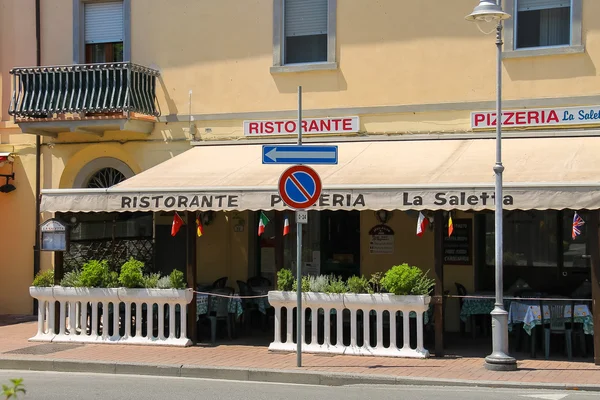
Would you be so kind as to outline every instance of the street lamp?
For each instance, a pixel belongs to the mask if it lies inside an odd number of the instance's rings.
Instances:
[[[502,38],[503,20],[510,18],[510,14],[503,12],[501,0],[480,0],[479,4],[474,9],[472,13],[465,17],[468,21],[481,22],[497,22],[496,35],[497,56],[496,65],[496,120],[496,160],[493,170],[495,174],[495,306],[491,313],[492,323],[493,347],[492,354],[485,358],[485,367],[490,370],[503,371],[517,370],[516,360],[508,355],[508,312],[504,309],[503,298],[503,209],[502,176],[504,169],[501,156],[502,108],[501,109],[502,48],[503,42]]]

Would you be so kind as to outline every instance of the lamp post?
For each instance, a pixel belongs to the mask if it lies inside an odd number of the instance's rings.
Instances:
[[[503,11],[501,0],[481,0],[472,13],[466,16],[467,20],[477,22],[497,22],[496,35],[497,56],[496,63],[496,148],[496,160],[493,169],[495,176],[495,306],[491,313],[492,321],[493,348],[492,353],[485,360],[485,367],[490,370],[503,371],[517,370],[516,360],[508,355],[508,312],[504,309],[503,298],[503,207],[502,176],[504,169],[501,156],[502,110],[501,104],[502,52],[503,41],[502,37],[503,21],[511,16]]]

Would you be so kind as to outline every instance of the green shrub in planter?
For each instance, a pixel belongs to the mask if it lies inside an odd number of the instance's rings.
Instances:
[[[303,276],[301,282],[301,288],[302,292],[309,292],[310,290],[310,280],[308,276]],[[294,279],[292,289],[292,291],[297,291],[297,280]]]
[[[128,261],[123,264],[121,268],[121,272],[119,276],[119,281],[123,287],[128,288],[143,288],[145,285],[143,273],[144,263],[134,259],[132,256]]]
[[[294,278],[291,270],[283,268],[277,272],[277,289],[280,291],[292,291],[294,283]]]
[[[156,287],[160,289],[169,289],[173,286],[171,286],[171,281],[169,276],[164,276],[166,277],[161,277],[158,281]]]
[[[160,279],[161,279],[161,275],[159,273],[155,273],[155,274],[146,275],[142,278],[144,283],[143,287],[148,288],[158,288],[158,284]]]
[[[73,270],[64,274],[64,276],[60,283],[61,287],[80,287],[82,286],[81,281],[81,271],[77,270]]]
[[[40,271],[35,277],[33,281],[32,286],[39,287],[50,287],[54,286],[54,271],[52,270],[48,270],[44,271]]]
[[[80,278],[81,285],[84,287],[110,287],[111,281],[114,280],[114,275],[111,277],[107,260],[97,261],[99,260],[91,260],[83,265]]]
[[[337,277],[333,276],[329,279],[329,282],[325,290],[326,293],[344,293],[348,292],[348,288],[346,284],[341,277]]]
[[[348,279],[347,284],[348,292],[360,294],[373,293],[373,291],[370,286],[368,280],[363,276],[353,276]]]
[[[173,270],[169,276],[170,280],[171,286],[174,289],[183,289],[186,287],[186,283],[184,277],[183,272],[182,272],[178,270]]]
[[[428,295],[434,283],[433,279],[428,278],[426,274],[417,267],[413,266],[412,267],[405,263],[400,265],[394,266],[386,272],[381,282],[382,286],[388,291],[396,295]]]
[[[312,292],[326,292],[327,289],[330,283],[330,277],[325,275],[320,275],[318,276],[310,276],[308,277],[309,281],[309,291]]]

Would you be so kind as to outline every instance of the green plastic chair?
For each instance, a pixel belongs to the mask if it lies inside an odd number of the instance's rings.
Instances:
[[[574,305],[572,305],[571,321],[566,321],[564,317],[566,305],[565,303],[560,303],[548,305],[549,311],[549,319],[545,318],[543,310],[544,305],[540,303],[540,309],[542,321],[542,325],[544,326],[544,336],[545,358],[548,359],[550,351],[550,340],[553,335],[564,335],[568,359],[572,361],[572,346]]]

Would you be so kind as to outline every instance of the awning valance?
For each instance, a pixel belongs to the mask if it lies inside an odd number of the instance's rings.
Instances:
[[[444,140],[349,142],[339,143],[339,165],[315,166],[323,183],[323,195],[313,209],[347,210],[440,209],[481,210],[494,208],[494,175],[492,169],[495,158],[495,142],[492,138],[466,140]],[[56,189],[42,191],[42,211],[60,212],[137,211],[181,211],[286,209],[276,190],[278,178],[287,166],[261,164],[261,145],[243,145],[198,146],[108,189]],[[600,137],[579,137],[575,138],[524,138],[503,140],[504,188],[503,204],[506,209],[600,209],[600,165],[597,154],[600,147]]]

